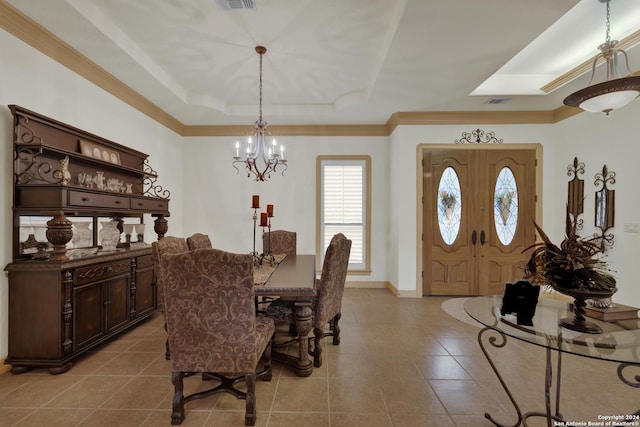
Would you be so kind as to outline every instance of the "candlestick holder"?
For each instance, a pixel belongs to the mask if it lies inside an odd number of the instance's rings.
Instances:
[[[262,264],[262,261],[265,259],[269,261],[270,265],[273,265],[275,262],[275,258],[271,250],[271,234],[270,236],[271,228],[271,217],[268,217],[267,228],[268,237],[267,238],[268,245],[267,246],[267,250],[265,253],[261,254],[261,260],[260,264]]]
[[[257,265],[261,265],[262,261],[261,257],[256,250],[256,235],[257,219],[258,215],[257,214],[257,209],[260,207],[258,206],[254,208],[254,212],[252,217],[253,221],[253,250],[251,253],[252,257],[253,255],[254,264]]]

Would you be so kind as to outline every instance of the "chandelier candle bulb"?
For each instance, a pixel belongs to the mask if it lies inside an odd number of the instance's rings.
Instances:
[[[259,208],[260,207],[259,202],[259,195],[253,195],[252,198],[252,208],[255,209]]]
[[[268,217],[272,217],[274,216],[273,213],[274,205],[272,204],[268,204],[267,207],[267,213]]]
[[[280,146],[280,157],[283,161],[284,159],[284,148],[282,144]]]
[[[262,212],[260,215],[260,226],[263,227],[267,227],[268,225],[268,213],[266,212]]]
[[[239,155],[239,151],[240,145],[238,141],[236,141],[235,146],[236,152],[236,156],[237,158],[241,157]]]

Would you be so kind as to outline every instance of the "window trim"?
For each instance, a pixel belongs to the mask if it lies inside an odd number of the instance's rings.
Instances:
[[[365,224],[364,231],[364,238],[365,242],[363,250],[364,256],[364,268],[353,269],[351,268],[347,269],[349,274],[361,274],[365,275],[371,273],[371,157],[368,155],[319,155],[316,159],[316,257],[317,271],[321,271],[324,255],[322,247],[322,187],[322,180],[323,162],[328,161],[363,161],[365,174],[364,185],[365,208],[364,217]]]

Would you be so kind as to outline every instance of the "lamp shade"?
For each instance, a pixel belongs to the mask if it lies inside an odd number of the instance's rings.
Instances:
[[[640,76],[630,76],[606,81],[595,85],[589,86],[574,93],[565,98],[564,103],[566,105],[577,107],[590,112],[604,112],[608,114],[612,110],[620,108],[628,104],[640,95]]]

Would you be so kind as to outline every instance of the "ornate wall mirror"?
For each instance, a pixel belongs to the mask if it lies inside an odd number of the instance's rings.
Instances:
[[[615,208],[615,190],[607,189],[607,184],[613,184],[616,182],[615,177],[615,172],[609,171],[606,165],[604,165],[601,173],[596,173],[594,184],[597,186],[602,185],[601,189],[595,192],[595,226],[601,230],[600,233],[595,233],[594,237],[599,238],[601,247],[603,251],[608,247],[613,246],[614,241],[614,237],[612,233],[607,234],[607,231],[614,226]]]

